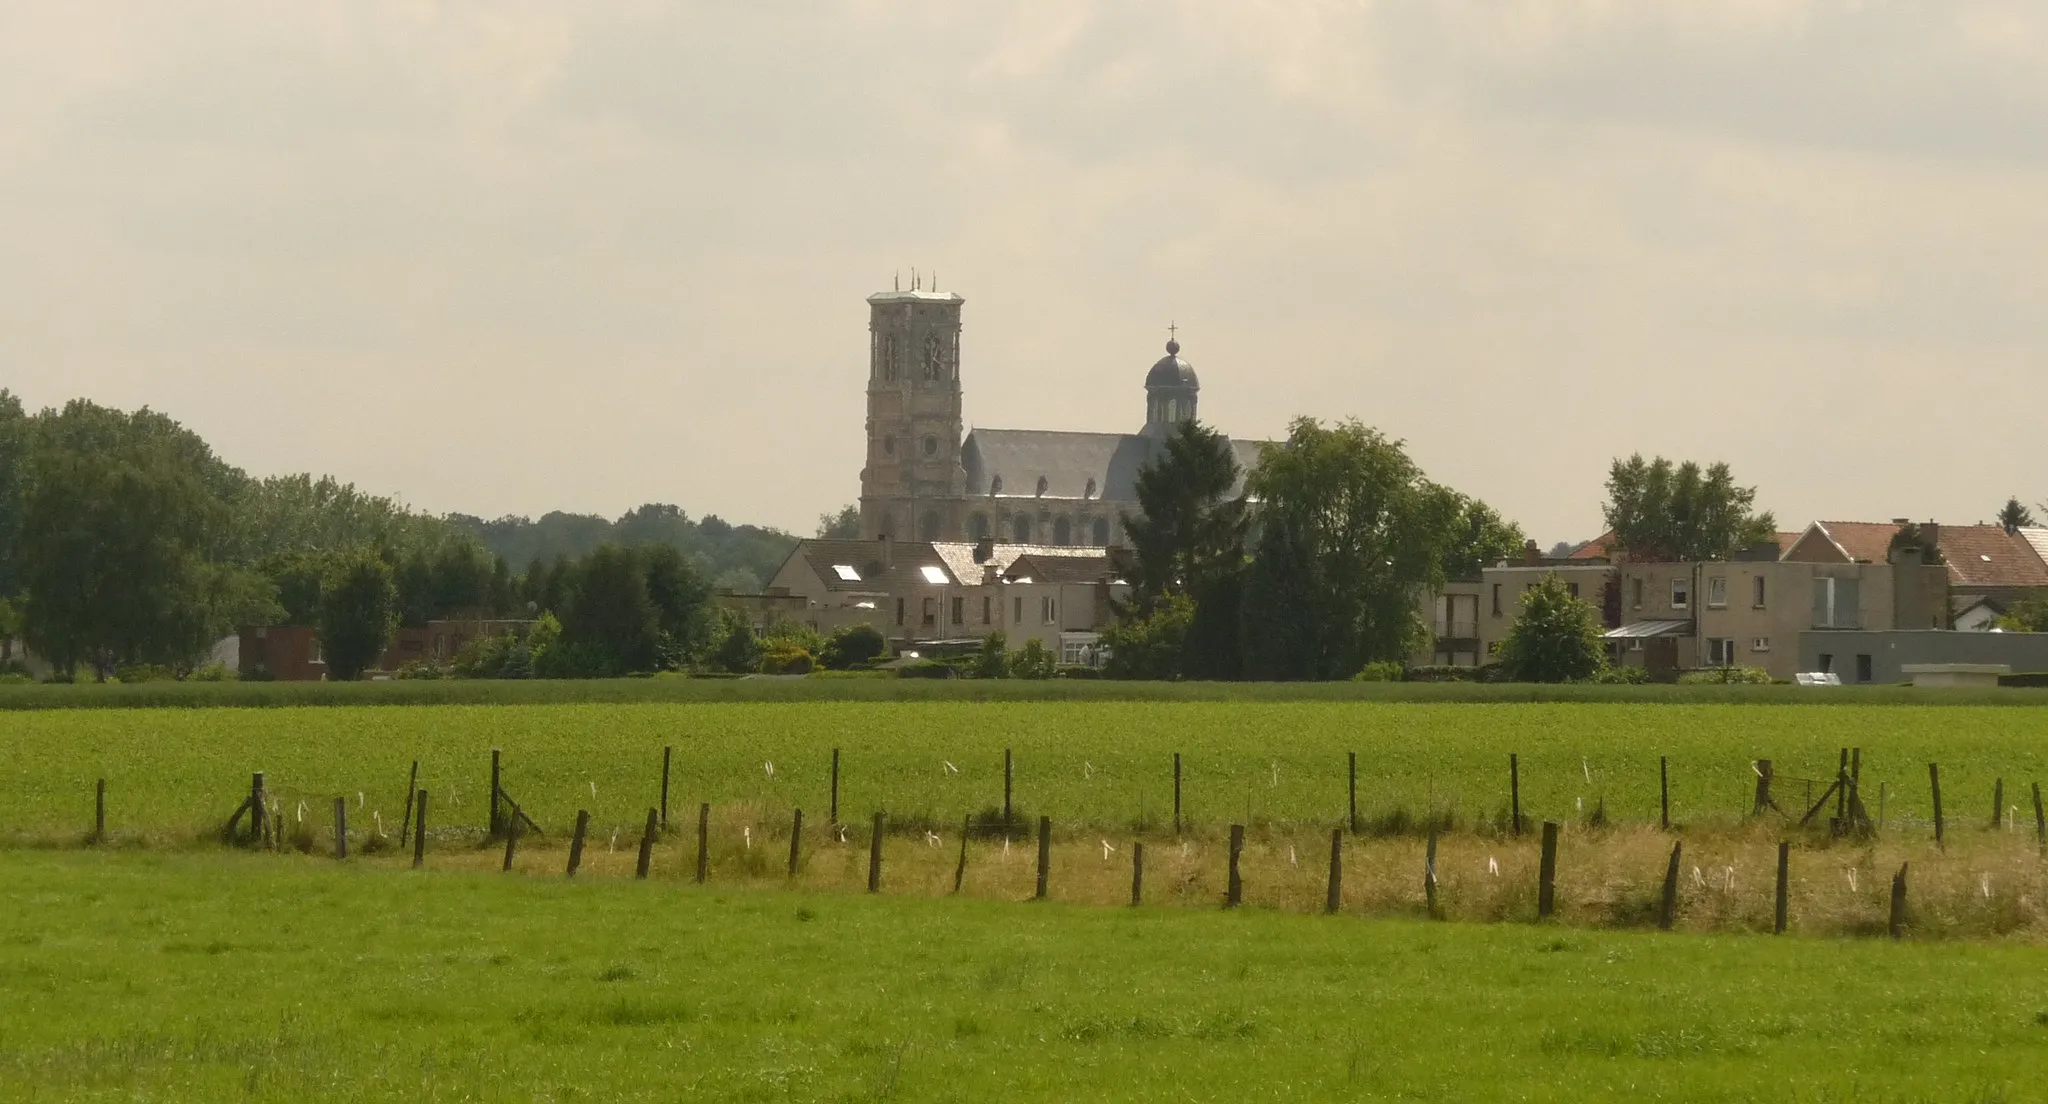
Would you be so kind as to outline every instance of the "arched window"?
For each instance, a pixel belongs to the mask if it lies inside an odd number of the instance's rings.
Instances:
[[[1042,497],[1048,493],[1049,487],[1049,481],[1047,477],[1042,476],[1037,480],[1036,493],[1037,497]]]
[[[1093,523],[1092,529],[1093,545],[1100,547],[1105,547],[1109,544],[1110,530],[1110,521],[1106,518],[1096,518]]]
[[[988,516],[981,512],[976,512],[970,515],[968,529],[970,539],[978,541],[987,538],[991,535],[991,526]]]
[[[941,521],[939,513],[935,511],[925,511],[920,519],[919,530],[920,539],[928,541],[940,540]]]
[[[1054,522],[1054,543],[1061,546],[1066,546],[1072,543],[1072,522],[1065,516],[1061,516]]]
[[[1020,544],[1031,544],[1031,522],[1028,516],[1020,514],[1012,519],[1012,530],[1014,542]]]

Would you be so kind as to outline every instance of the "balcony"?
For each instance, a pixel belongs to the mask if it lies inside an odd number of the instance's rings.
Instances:
[[[1433,635],[1438,640],[1476,640],[1479,636],[1478,622],[1476,618],[1458,618],[1456,619],[1436,619],[1433,625]]]
[[[1818,630],[1857,630],[1862,628],[1860,611],[1848,610],[1838,610],[1828,614],[1816,613],[1811,628]]]

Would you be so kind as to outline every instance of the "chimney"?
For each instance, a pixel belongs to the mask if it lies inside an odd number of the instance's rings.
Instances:
[[[1542,561],[1541,551],[1535,539],[1527,539],[1523,548],[1522,553],[1524,566],[1539,566]]]
[[[884,534],[879,537],[881,565],[885,570],[893,568],[893,545],[891,536]]]
[[[992,536],[984,536],[977,541],[974,548],[974,562],[978,564],[985,564],[994,558],[994,541]]]
[[[1920,526],[1923,542],[1924,561],[1931,562],[1935,560],[1940,548],[1941,527],[1935,520],[1930,520]]]
[[[992,587],[998,585],[1000,581],[1000,571],[998,565],[993,562],[988,562],[983,565],[982,585]]]

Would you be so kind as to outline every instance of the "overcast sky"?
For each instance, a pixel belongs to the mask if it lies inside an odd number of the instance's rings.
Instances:
[[[1730,463],[1781,518],[1987,520],[2008,494],[2048,498],[2040,415],[2048,380],[2048,6],[2041,3],[1559,2],[932,2],[450,3],[384,0],[66,2],[0,5],[0,382],[37,407],[75,396],[172,413],[250,472],[324,471],[436,513],[619,512],[646,500],[809,532],[817,514],[855,498],[862,448],[867,296],[914,266],[966,297],[963,374],[970,425],[1127,431],[1143,422],[1142,378],[1176,318],[1208,420],[1235,436],[1279,436],[1292,416],[1357,417],[1402,440],[1431,476],[1492,502],[1546,544],[1595,534],[1608,461],[1635,450]]]

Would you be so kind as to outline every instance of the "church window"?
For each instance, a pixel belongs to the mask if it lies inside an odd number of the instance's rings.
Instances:
[[[894,456],[896,449],[895,441],[893,437],[884,437],[882,441],[883,450],[885,455]]]
[[[1042,497],[1048,493],[1049,487],[1049,481],[1047,477],[1042,476],[1037,480],[1036,495]]]
[[[927,511],[920,517],[919,531],[921,540],[934,541],[940,539],[941,520],[937,511]]]
[[[1054,524],[1054,543],[1063,547],[1072,543],[1072,525],[1068,517],[1062,516],[1057,519]]]
[[[1096,496],[1097,490],[1097,483],[1095,479],[1091,478],[1087,480],[1084,492],[1084,499],[1092,499]]]
[[[985,513],[976,512],[970,515],[968,528],[970,539],[978,541],[991,537],[991,527],[989,518]]]
[[[1031,523],[1029,517],[1020,515],[1014,518],[1012,524],[1014,543],[1025,544],[1031,543]]]
[[[1107,518],[1096,518],[1092,525],[1092,542],[1095,546],[1103,547],[1108,545],[1110,534],[1110,524]]]
[[[921,440],[921,451],[925,457],[932,457],[937,454],[939,447],[937,437],[928,435]]]

